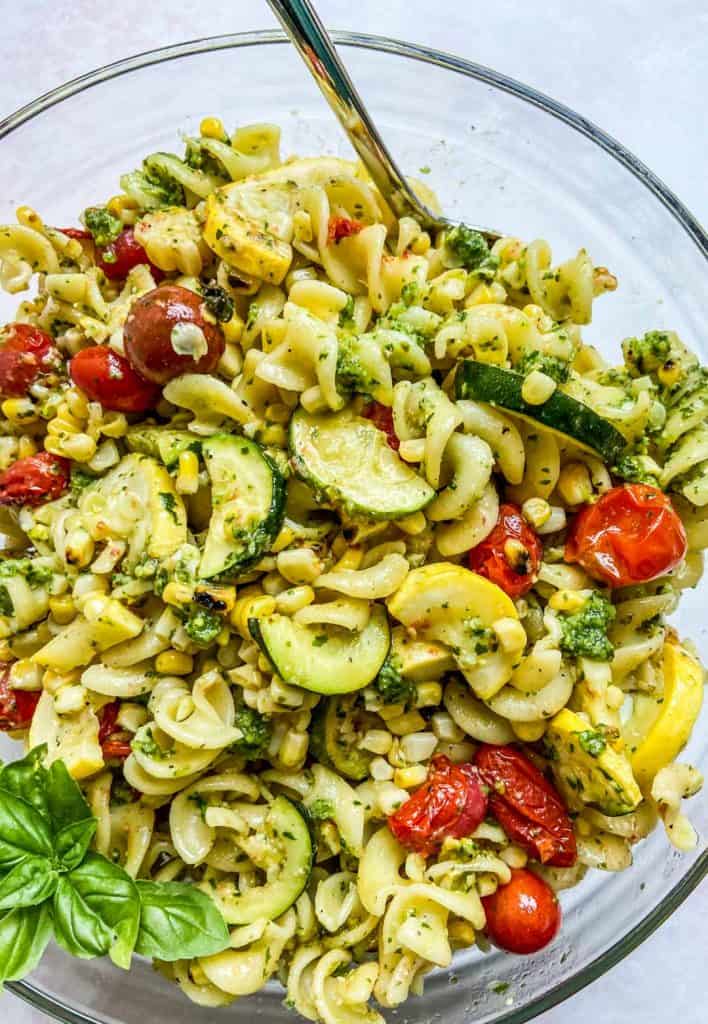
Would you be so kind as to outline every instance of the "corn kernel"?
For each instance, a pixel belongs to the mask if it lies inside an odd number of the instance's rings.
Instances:
[[[531,743],[540,740],[545,733],[548,723],[544,721],[538,721],[534,722],[511,722],[512,729],[517,737],[523,742]]]
[[[532,370],[524,379],[521,389],[521,396],[526,403],[533,405],[540,405],[546,402],[553,394],[557,387],[557,383],[553,378],[539,370]]]
[[[405,704],[390,704],[381,706],[378,710],[378,714],[385,722],[400,717],[405,711]]]
[[[350,547],[344,553],[338,561],[336,562],[331,571],[350,570],[357,570],[361,565],[364,555],[363,549],[359,547]]]
[[[158,655],[155,661],[155,668],[158,673],[168,675],[175,675],[180,676],[190,674],[193,670],[193,658],[189,655],[185,653],[172,650],[165,651]]]
[[[199,129],[200,135],[209,138],[217,139],[223,142],[226,138],[226,133],[222,121],[216,117],[205,117],[200,123]]]
[[[496,620],[493,624],[493,629],[503,650],[508,652],[523,651],[527,638],[524,628],[517,619],[509,617]]]
[[[12,651],[9,642],[6,640],[0,640],[0,663],[5,663],[12,660]]]
[[[298,708],[302,705],[304,697],[303,691],[296,687],[284,683],[278,676],[274,676],[269,689],[272,700],[278,705],[291,708]]]
[[[585,503],[592,497],[593,491],[590,477],[586,464],[578,462],[569,462],[561,469],[557,486],[558,492],[565,503],[572,506]]]
[[[176,489],[179,494],[195,494],[199,485],[199,465],[197,457],[195,453],[191,451],[184,451],[179,455],[178,466],[178,471],[176,479]]]
[[[136,201],[126,195],[115,195],[109,199],[106,205],[110,213],[122,219],[125,213],[137,209],[137,205]]]
[[[24,398],[9,398],[2,402],[1,408],[4,416],[14,425],[19,426],[23,426],[37,420],[38,418],[34,404],[30,399]]]
[[[683,371],[679,364],[672,360],[669,360],[657,370],[657,376],[662,385],[666,387],[672,387],[680,378]]]
[[[34,455],[38,449],[32,437],[23,436],[18,439],[18,457],[22,459]]]
[[[241,341],[244,329],[244,320],[236,313],[231,319],[221,324],[221,327],[226,343],[232,345]]]
[[[165,586],[162,594],[162,598],[165,603],[177,606],[189,603],[192,599],[193,595],[193,589],[187,585],[179,582],[172,581]]]
[[[49,609],[54,621],[60,625],[65,625],[72,621],[75,617],[77,613],[77,609],[72,597],[69,593],[65,595],[49,598]]]
[[[416,236],[410,247],[412,252],[416,255],[423,255],[431,248],[431,240],[429,235],[425,232],[422,232]]]
[[[12,664],[10,671],[10,685],[13,689],[35,691],[42,689],[42,680],[43,672],[42,668],[26,658],[21,658]]]
[[[199,595],[206,595],[209,601],[207,605],[212,611],[220,613],[229,614],[233,609],[235,605],[236,595],[236,588],[231,585],[220,585],[215,583],[206,585],[203,584],[196,587],[194,591],[194,599],[199,603],[200,600]]]
[[[278,570],[285,579],[294,584],[310,584],[322,573],[323,564],[316,552],[309,547],[289,549],[278,554],[276,561]]]
[[[437,746],[437,737],[431,732],[426,731],[408,734],[401,739],[400,745],[400,749],[407,762],[412,763],[417,763],[429,760],[432,756]]]
[[[536,528],[545,524],[549,519],[551,515],[551,507],[549,503],[543,499],[538,497],[527,499],[522,506],[522,514],[524,518],[532,527]]]
[[[440,705],[442,698],[442,687],[440,683],[432,681],[417,683],[416,688],[415,707],[420,708]]]
[[[307,732],[297,732],[293,730],[289,730],[286,734],[282,742],[278,755],[279,760],[284,767],[291,768],[298,767],[303,761],[307,753],[309,740]]]
[[[312,587],[308,585],[290,587],[279,593],[275,598],[277,611],[283,614],[291,615],[314,602],[315,597],[315,593]]]
[[[455,723],[449,713],[441,711],[433,714],[431,721],[431,726],[434,734],[439,740],[452,743],[464,740],[465,734],[463,730]]]
[[[360,749],[365,750],[378,755],[387,755],[391,749],[393,741],[393,737],[391,733],[385,730],[377,729],[369,729],[364,735],[358,745]]]
[[[54,698],[54,706],[55,710],[58,715],[70,714],[80,711],[86,703],[87,699],[87,690],[81,685],[66,685],[61,687],[56,694]]]
[[[399,455],[404,461],[413,463],[423,461],[425,454],[425,447],[426,443],[425,438],[401,441],[399,448]]]
[[[410,789],[422,785],[427,776],[427,770],[424,765],[416,764],[403,768],[399,768],[395,770],[393,780],[395,785],[403,789]]]
[[[606,696],[606,702],[609,709],[614,710],[619,710],[623,704],[626,696],[624,692],[616,685],[611,685],[607,687]]]
[[[389,781],[393,779],[394,775],[394,769],[383,757],[377,756],[372,759],[369,765],[369,771],[370,777],[377,781]]]
[[[126,729],[134,734],[144,724],[148,721],[149,715],[147,710],[144,706],[130,702],[121,702],[120,709],[115,723],[122,729]]]
[[[548,601],[548,607],[554,610],[572,614],[577,612],[583,608],[587,601],[591,592],[587,590],[576,591],[563,589],[552,594]]]
[[[427,521],[423,512],[419,511],[396,520],[395,525],[400,531],[410,536],[416,536],[423,532],[427,526]]]
[[[454,764],[464,763],[472,760],[474,756],[476,748],[472,743],[466,741],[447,743],[449,742],[439,741],[436,752],[443,754],[449,758]]]
[[[418,711],[411,711],[400,715],[387,721],[387,725],[390,731],[395,735],[400,736],[404,736],[410,733],[418,732],[425,729],[425,721],[422,716]]]

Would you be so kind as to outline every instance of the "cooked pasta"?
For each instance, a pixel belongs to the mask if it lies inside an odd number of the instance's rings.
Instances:
[[[595,298],[618,283],[583,250],[554,267],[548,242],[502,238],[492,246],[465,226],[430,234],[409,217],[397,221],[359,165],[333,157],[281,160],[275,125],[242,126],[230,135],[213,116],[186,143],[184,158],[158,152],[120,179],[122,193],[83,213],[84,228],[58,232],[27,207],[0,230],[0,283],[11,294],[37,288],[0,335],[0,660],[0,727],[64,764],[83,789],[97,821],[94,848],[140,880],[190,882],[212,899],[231,931],[228,949],[159,965],[158,969],[201,1006],[221,1007],[279,978],[295,1011],[320,1024],[381,1024],[381,1012],[421,993],[427,972],[450,966],[456,949],[502,941],[495,927],[495,895],[530,878],[557,891],[581,882],[587,869],[622,870],[659,820],[679,851],[698,842],[682,804],[702,786],[698,769],[677,761],[699,714],[704,669],[667,622],[682,589],[699,584],[705,547],[707,371],[672,331],[624,340],[622,365],[609,368],[580,337]],[[520,774],[544,798],[530,808],[517,784]]]

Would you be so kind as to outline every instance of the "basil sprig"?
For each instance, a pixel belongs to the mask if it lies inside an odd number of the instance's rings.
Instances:
[[[134,881],[123,868],[89,848],[98,824],[80,789],[61,760],[45,767],[46,745],[32,750],[25,758],[0,768],[0,983],[21,978],[36,967],[51,937],[70,954],[85,959],[108,955],[118,967],[129,969],[133,952],[170,961],[220,952],[229,945],[229,931],[215,904],[206,894],[187,883]]]

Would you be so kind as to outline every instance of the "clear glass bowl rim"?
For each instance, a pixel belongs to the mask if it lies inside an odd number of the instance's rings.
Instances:
[[[586,118],[541,92],[490,68],[445,52],[383,36],[335,30],[331,37],[340,45],[387,53],[419,61],[478,80],[539,108],[588,138],[622,165],[648,189],[679,223],[708,263],[708,234],[698,220],[668,187],[638,158],[615,139]],[[103,82],[142,68],[196,54],[231,48],[285,44],[289,41],[279,30],[263,30],[204,38],[143,52],[84,74],[44,94],[0,121],[0,139],[58,103]],[[614,966],[642,943],[675,911],[708,874],[708,853],[707,849],[662,901],[624,936],[574,975],[521,1008],[512,1009],[497,1020],[496,1024],[523,1024],[578,992]],[[9,990],[40,1011],[65,1024],[103,1024],[99,1020],[74,1010],[69,1006],[48,996],[27,982],[7,983]]]

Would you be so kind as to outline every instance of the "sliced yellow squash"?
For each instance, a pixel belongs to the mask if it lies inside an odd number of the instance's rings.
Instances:
[[[142,631],[144,624],[143,620],[127,609],[118,600],[101,595],[87,599],[84,605],[83,613],[66,626],[47,643],[32,655],[31,660],[38,664],[63,672],[88,664],[95,655],[123,641],[134,638]]]

